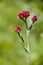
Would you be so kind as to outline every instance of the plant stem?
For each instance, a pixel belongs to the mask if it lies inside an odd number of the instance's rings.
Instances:
[[[27,34],[26,32],[27,36],[27,49],[29,53],[29,55],[27,52],[28,61],[28,65],[30,65],[30,48],[29,44],[30,46],[28,38],[30,30],[27,30]]]
[[[32,27],[32,23],[31,26],[28,28],[27,22],[25,17],[25,21],[23,18],[23,22],[24,21],[26,26],[26,30],[27,40],[27,48],[26,46],[27,51],[28,63],[28,65],[30,65],[30,49],[29,45],[28,40],[29,33]]]
[[[28,29],[28,26],[26,21],[25,20],[26,29]]]
[[[21,32],[18,32],[18,35],[22,41],[22,43],[21,43],[26,52],[26,53],[30,54],[29,53],[24,42],[23,36],[19,33]]]
[[[25,19],[21,19],[25,22],[26,28],[27,29],[28,29],[27,20],[26,22],[27,16]]]
[[[24,39],[23,38],[20,34],[20,32],[18,32],[18,35],[24,44]]]

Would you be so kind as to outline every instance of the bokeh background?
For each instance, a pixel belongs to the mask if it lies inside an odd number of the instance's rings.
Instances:
[[[0,0],[0,65],[28,65],[27,60],[27,55],[24,49],[20,43],[20,40],[17,34],[17,33],[14,32],[14,30],[16,26],[20,26],[22,29],[21,33],[22,32],[24,36],[25,41],[26,39],[25,31],[26,33],[25,29],[25,25],[24,22],[17,18],[18,13],[24,11],[24,10],[28,10],[31,14],[31,15],[27,21],[28,21],[28,25],[30,25],[31,20],[30,20],[33,15],[37,15],[38,19],[34,26],[30,32],[29,38],[30,48],[30,65],[43,65],[43,0]]]

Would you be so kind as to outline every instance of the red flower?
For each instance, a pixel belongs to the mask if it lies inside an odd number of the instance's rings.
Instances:
[[[30,13],[27,11],[23,11],[23,16],[26,17],[30,16]]]
[[[34,22],[37,20],[37,16],[33,16],[32,19],[33,23]]]
[[[21,20],[24,16],[23,15],[23,14],[24,13],[19,13],[18,16]]]
[[[24,11],[20,13],[19,12],[18,16],[21,20],[22,18],[30,16],[30,13],[28,11]]]
[[[21,30],[21,29],[18,25],[15,29],[15,32],[20,32]]]

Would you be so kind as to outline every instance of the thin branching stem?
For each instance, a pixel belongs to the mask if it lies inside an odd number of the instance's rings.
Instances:
[[[29,53],[24,42],[23,36],[20,35],[20,32],[18,32],[18,35],[22,41],[22,43],[21,43],[27,53],[29,54]]]
[[[24,41],[23,36],[20,35],[20,32],[18,32],[18,35],[24,44]]]

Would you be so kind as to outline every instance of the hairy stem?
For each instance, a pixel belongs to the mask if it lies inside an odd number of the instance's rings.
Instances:
[[[23,36],[19,33],[21,32],[18,32],[18,34],[20,38],[22,41],[22,43],[21,43],[26,52],[26,53],[30,54],[29,53],[24,42]]]
[[[25,19],[21,19],[25,22],[26,28],[27,29],[28,29],[27,20],[26,22],[27,16]]]
[[[30,65],[30,46],[29,47],[30,43],[29,45],[29,39],[28,38],[30,30],[27,30],[27,34],[26,32],[27,36],[27,49],[29,53],[29,54],[27,54],[28,61],[28,65]]]
[[[19,31],[18,34],[18,35],[24,44],[24,40],[22,36],[22,34],[21,36]]]

